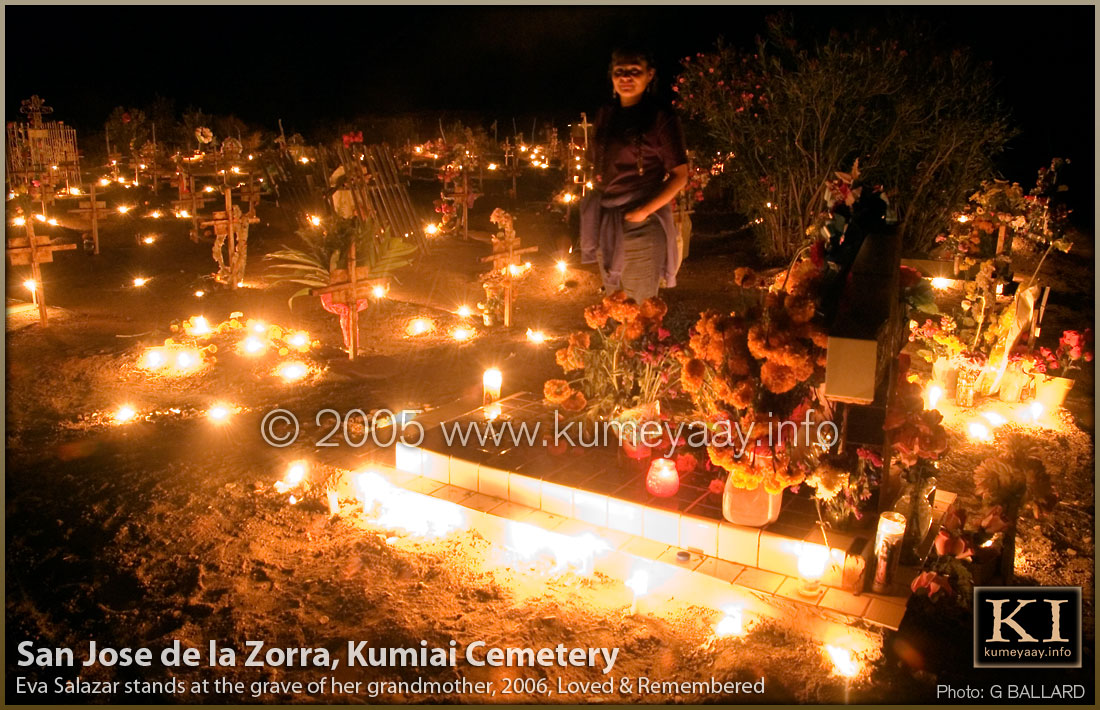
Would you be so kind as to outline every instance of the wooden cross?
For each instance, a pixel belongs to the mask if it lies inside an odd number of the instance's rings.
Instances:
[[[346,278],[335,281],[324,287],[310,290],[310,294],[319,296],[330,293],[333,303],[345,304],[349,310],[350,325],[348,331],[348,347],[349,359],[356,359],[359,343],[359,333],[358,302],[370,297],[375,286],[385,286],[386,279],[370,278],[370,266],[364,265],[343,271],[334,272],[334,275],[346,275]],[[348,258],[350,264],[355,264],[356,258],[354,243],[349,249]]]
[[[200,225],[198,211],[205,206],[207,201],[212,199],[196,191],[194,176],[188,172],[187,177],[189,190],[184,194],[182,181],[180,185],[179,198],[171,202],[175,211],[187,210],[192,221],[191,241],[198,243]]]
[[[520,265],[519,255],[539,251],[537,246],[518,248],[520,241],[516,236],[511,239],[495,241],[495,250],[493,254],[480,260],[482,262],[492,262],[492,270],[501,270],[503,279],[505,300],[504,323],[505,327],[511,327],[511,315],[514,286],[514,278],[511,267]]]
[[[33,127],[38,128],[42,126],[42,116],[53,113],[53,108],[46,105],[44,101],[37,95],[32,95],[32,98],[21,101],[21,107],[20,112],[26,114],[30,118],[30,122]]]
[[[238,205],[232,203],[232,190],[225,187],[225,203],[226,207],[224,212],[215,212],[212,220],[202,222],[201,226],[213,226],[215,231],[215,241],[212,254],[219,265],[218,279],[227,279],[231,288],[236,289],[239,282],[243,279],[247,254],[248,225],[259,222],[259,218],[255,216],[254,212],[242,213]],[[228,266],[222,258],[222,247],[228,240]]]
[[[7,253],[12,265],[30,265],[33,284],[32,292],[39,308],[40,323],[44,327],[48,326],[44,291],[40,264],[53,262],[53,251],[76,250],[76,244],[67,244],[53,245],[49,236],[35,236],[32,218],[28,217],[25,221],[26,236],[7,239]]]
[[[106,202],[96,200],[96,182],[92,181],[90,191],[90,201],[82,201],[78,203],[78,209],[72,209],[68,211],[73,214],[86,215],[90,216],[95,255],[100,255],[100,246],[98,230],[98,222],[101,214],[106,215]]]

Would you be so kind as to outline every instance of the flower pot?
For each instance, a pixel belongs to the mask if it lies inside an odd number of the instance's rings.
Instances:
[[[933,377],[937,384],[942,388],[944,397],[953,399],[955,395],[958,371],[957,365],[945,358],[939,358],[933,362]]]
[[[1045,412],[1051,412],[1062,406],[1075,381],[1069,378],[1041,376],[1035,380],[1035,400],[1042,404]]]
[[[723,515],[728,522],[749,527],[761,527],[777,520],[780,513],[782,498],[782,492],[775,494],[768,493],[762,484],[751,490],[734,487],[731,476],[727,479],[723,495]]]

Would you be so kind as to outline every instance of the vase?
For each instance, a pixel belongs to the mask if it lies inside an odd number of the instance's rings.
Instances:
[[[772,494],[767,492],[762,484],[750,491],[733,486],[733,476],[728,476],[723,494],[723,515],[726,520],[735,524],[750,527],[762,527],[777,520],[781,509],[782,493]]]
[[[951,399],[955,397],[958,369],[957,365],[947,358],[938,358],[933,363],[933,378],[939,384],[943,391],[943,397]]]
[[[1015,403],[1023,400],[1023,395],[1027,387],[1030,376],[1017,367],[1010,367],[1005,373],[1001,381],[998,393],[999,400],[1009,403]]]
[[[969,408],[974,406],[975,395],[978,387],[978,382],[982,374],[983,369],[979,367],[960,367],[958,371],[955,395],[955,403],[957,407]]]
[[[1035,381],[1035,400],[1041,403],[1045,412],[1051,412],[1063,405],[1066,398],[1074,383],[1073,379],[1061,377],[1039,376]]]

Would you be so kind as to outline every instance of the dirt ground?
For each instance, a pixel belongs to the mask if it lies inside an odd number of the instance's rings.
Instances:
[[[324,505],[292,505],[272,488],[292,459],[310,458],[320,472],[355,468],[363,458],[354,448],[319,449],[312,446],[328,428],[314,425],[316,411],[442,406],[480,388],[481,372],[492,364],[504,371],[505,391],[536,390],[556,371],[553,342],[534,347],[523,336],[529,326],[559,339],[583,324],[581,308],[597,299],[597,278],[568,255],[569,233],[558,215],[493,194],[480,200],[472,218],[475,237],[489,232],[488,213],[498,205],[514,211],[519,236],[540,248],[517,303],[514,327],[458,343],[446,336],[459,305],[476,303],[483,242],[444,238],[363,315],[361,357],[350,363],[340,349],[339,323],[312,298],[287,305],[291,287],[223,290],[202,277],[214,268],[208,245],[189,242],[183,221],[122,217],[103,230],[100,257],[69,251],[44,268],[52,324],[42,331],[29,311],[8,319],[6,411],[6,600],[8,701],[133,702],[122,695],[13,696],[15,677],[51,679],[58,671],[17,668],[15,642],[31,639],[37,646],[85,648],[90,638],[103,645],[160,648],[174,640],[204,648],[209,638],[242,650],[254,638],[282,647],[326,647],[337,653],[353,639],[391,647],[443,646],[451,639],[505,646],[620,647],[613,675],[670,680],[766,680],[765,696],[599,694],[410,696],[289,692],[170,694],[143,698],[155,702],[845,702],[916,702],[933,697],[934,681],[873,664],[851,682],[835,674],[817,642],[774,624],[760,624],[741,638],[714,639],[718,611],[673,607],[651,614],[629,615],[630,592],[618,579],[554,575],[508,562],[499,545],[467,532],[434,541],[392,536],[347,509],[332,518]],[[1064,429],[1042,440],[1061,500],[1056,516],[1023,530],[1016,572],[1039,583],[1084,585],[1091,644],[1094,542],[1092,379],[1072,392]],[[170,337],[169,322],[200,314],[217,324],[234,313],[309,332],[324,345],[308,356],[313,371],[303,384],[289,385],[272,375],[270,363],[219,352],[217,364],[190,378],[154,377],[137,368],[143,349]],[[677,288],[668,292],[672,332],[681,337],[703,308],[726,308],[733,267],[756,262],[751,243],[730,215],[697,215],[697,235]],[[312,681],[324,674],[343,680],[494,680],[499,690],[505,677],[547,677],[552,682],[603,680],[593,669],[478,669],[460,664],[458,669],[180,669],[180,680]],[[1043,339],[1093,321],[1091,244],[1084,254],[1057,255],[1043,270],[1065,280],[1052,296]],[[249,286],[262,284],[263,255],[293,241],[289,226],[274,207],[265,205],[250,239]],[[970,471],[992,448],[972,444],[952,429],[952,452],[943,462],[940,486],[974,500]],[[258,436],[263,413],[278,407],[294,411],[304,425],[296,445],[274,450]],[[165,680],[166,672],[150,669],[73,668],[59,675],[94,680]],[[202,413],[216,401],[242,408],[226,424],[214,427]],[[411,338],[403,334],[409,318],[428,315],[436,319],[436,333]],[[125,402],[149,417],[114,427],[109,414]],[[8,268],[8,303],[27,300],[20,269]],[[565,257],[571,261],[563,293],[553,261]],[[155,231],[160,239],[147,247],[135,238]],[[131,286],[136,275],[152,279],[142,288]]]

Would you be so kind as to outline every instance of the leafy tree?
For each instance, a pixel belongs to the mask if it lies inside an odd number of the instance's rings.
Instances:
[[[963,50],[939,54],[933,42],[912,27],[888,33],[871,29],[831,34],[821,42],[799,40],[788,18],[770,19],[767,33],[749,53],[719,43],[713,51],[686,58],[676,85],[677,103],[705,137],[706,146],[724,160],[722,179],[732,195],[733,207],[754,222],[765,253],[772,258],[789,258],[803,243],[817,235],[827,184],[836,171],[848,171],[857,157],[861,173],[884,187],[902,218],[903,243],[912,250],[928,250],[955,207],[964,202],[968,191],[991,171],[991,161],[1012,135],[1005,115],[994,97],[994,84],[986,67],[978,66]]]

